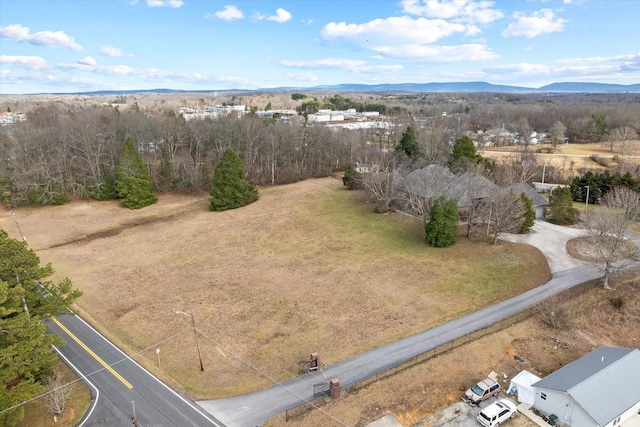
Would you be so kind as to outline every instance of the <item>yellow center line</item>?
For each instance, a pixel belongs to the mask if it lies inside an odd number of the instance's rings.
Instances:
[[[86,351],[98,361],[102,365],[118,379],[127,387],[131,389],[134,387],[110,366],[87,346],[77,337],[62,324],[58,319],[51,315],[51,320],[55,323],[75,341]]]

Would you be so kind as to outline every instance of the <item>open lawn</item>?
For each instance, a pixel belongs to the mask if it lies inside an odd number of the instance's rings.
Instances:
[[[532,288],[551,277],[545,259],[537,249],[512,243],[474,243],[462,238],[451,248],[435,249],[426,245],[420,222],[400,214],[376,215],[358,192],[345,190],[338,178],[322,178],[284,186],[260,189],[260,201],[244,208],[218,213],[207,212],[207,195],[160,195],[158,204],[136,211],[124,209],[114,202],[78,201],[63,206],[16,210],[16,218],[30,245],[45,262],[52,262],[59,278],[67,276],[85,293],[78,302],[79,313],[164,380],[195,398],[217,398],[256,390],[297,375],[299,360],[308,360],[309,352],[318,352],[323,363],[330,364],[460,316]],[[175,311],[189,311],[191,306],[199,332],[205,372],[199,372],[194,336],[188,330],[191,320]],[[0,217],[0,225],[13,237],[20,236],[11,216],[5,210]],[[161,367],[157,367],[156,348],[161,348]]]

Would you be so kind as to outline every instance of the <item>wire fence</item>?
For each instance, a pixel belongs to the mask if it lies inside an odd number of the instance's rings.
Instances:
[[[431,349],[399,364],[372,373],[356,382],[341,384],[343,391],[347,393],[355,392],[383,379],[388,378],[429,360],[486,336],[500,331],[508,327],[528,319],[538,313],[540,304],[553,300],[557,302],[568,301],[589,291],[599,286],[602,280],[598,279],[580,284],[550,297],[546,300],[536,305],[514,314],[490,325]],[[302,417],[309,411],[323,406],[332,400],[328,397],[322,396],[313,401],[306,403],[286,411],[285,416],[286,421]]]

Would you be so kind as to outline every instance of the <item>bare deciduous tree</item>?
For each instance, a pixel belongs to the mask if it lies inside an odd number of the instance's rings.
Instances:
[[[489,211],[487,216],[493,238],[493,244],[497,243],[498,237],[504,233],[514,233],[520,230],[525,219],[525,207],[518,193],[509,188],[497,187],[491,201],[488,205]]]
[[[551,134],[552,146],[555,148],[560,144],[564,143],[566,134],[567,128],[562,121],[558,120],[554,124],[551,130]]]
[[[610,289],[609,282],[610,276],[625,265],[622,261],[629,249],[626,235],[634,221],[640,219],[640,194],[626,187],[619,187],[610,191],[603,196],[600,203],[600,208],[587,211],[584,217],[584,225],[588,238],[588,245],[593,257],[594,263],[604,273],[603,284],[604,289]]]
[[[376,209],[381,212],[385,212],[389,211],[393,203],[400,197],[402,184],[402,176],[401,167],[397,165],[394,159],[378,165],[377,170],[369,173],[365,173],[362,180],[365,190],[368,195],[370,200],[376,204]]]
[[[44,397],[44,403],[53,415],[59,415],[63,413],[66,408],[67,404],[71,397],[74,387],[73,383],[66,384],[57,372],[46,379],[45,384],[48,392]]]

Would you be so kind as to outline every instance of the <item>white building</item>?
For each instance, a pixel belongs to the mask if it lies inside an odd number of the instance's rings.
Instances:
[[[553,424],[581,427],[617,427],[640,411],[640,350],[629,348],[601,347],[534,383],[535,395],[534,407],[545,414]]]

